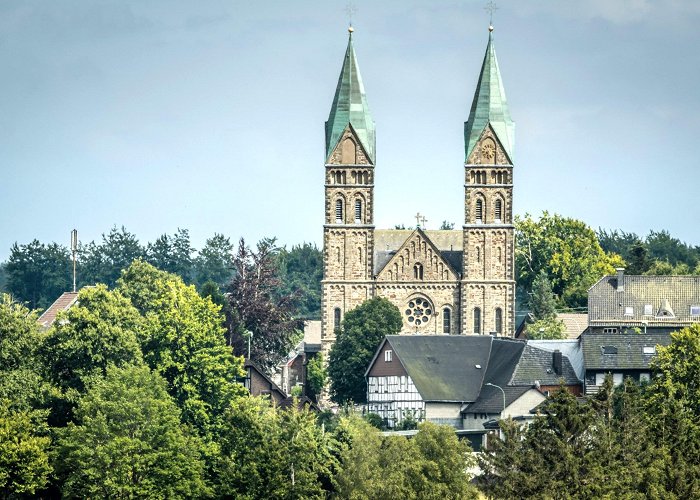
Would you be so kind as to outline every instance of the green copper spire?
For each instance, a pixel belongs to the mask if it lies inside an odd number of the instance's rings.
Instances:
[[[326,162],[330,158],[347,126],[351,125],[370,161],[374,164],[375,156],[375,125],[370,113],[352,42],[352,28],[350,28],[349,40],[332,107],[325,125],[326,149]]]
[[[481,71],[468,120],[465,124],[465,147],[467,160],[487,125],[490,124],[511,161],[513,160],[514,132],[515,124],[511,119],[504,88],[501,78],[492,37],[493,28],[489,26],[489,39]]]

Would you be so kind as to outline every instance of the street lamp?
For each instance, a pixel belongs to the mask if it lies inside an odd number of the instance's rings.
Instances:
[[[495,387],[499,389],[502,393],[503,397],[503,410],[501,414],[502,419],[503,418],[505,417],[506,399],[504,389],[499,386],[495,384],[490,383],[486,383],[485,385]]]

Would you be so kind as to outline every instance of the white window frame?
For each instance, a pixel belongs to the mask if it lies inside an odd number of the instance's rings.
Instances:
[[[393,358],[393,351],[391,350],[385,350],[384,354],[384,358],[385,362],[392,362]]]

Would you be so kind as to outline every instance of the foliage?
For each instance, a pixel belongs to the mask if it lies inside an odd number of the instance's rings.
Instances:
[[[194,287],[185,285],[179,277],[156,269],[151,265],[142,261],[136,261],[122,273],[117,290],[129,298],[145,319],[144,326],[139,332],[138,338],[146,364],[166,380],[168,391],[182,412],[184,422],[192,425],[205,434],[210,434],[225,410],[233,399],[243,394],[243,389],[235,380],[243,374],[241,358],[236,358],[225,344],[223,322],[218,306],[198,295]]]
[[[3,293],[7,291],[7,280],[6,263],[0,262],[0,293]]]
[[[263,239],[258,243],[255,251],[251,250],[241,238],[237,253],[234,258],[235,275],[228,287],[230,312],[228,334],[230,343],[234,348],[234,352],[241,353],[246,352],[246,332],[252,332],[251,349],[251,358],[265,370],[269,372],[284,359],[298,338],[302,325],[301,321],[293,317],[296,295],[278,296],[277,292],[281,283],[276,264],[279,249],[275,247],[275,239]]]
[[[527,325],[528,338],[540,340],[542,339],[549,340],[566,339],[566,328],[562,320],[559,319],[555,316],[550,316],[543,319],[537,320],[532,323]]]
[[[12,410],[10,401],[3,398],[0,402],[0,498],[11,498],[31,495],[45,487],[52,469],[49,462],[49,446],[51,441],[47,434],[46,423],[39,412],[28,410]]]
[[[294,404],[288,410],[278,411],[270,405],[269,400],[260,398],[243,398],[234,402],[226,413],[226,424],[222,430],[221,441],[223,459],[218,473],[221,493],[228,497],[244,499],[271,498],[325,498],[334,461],[329,452],[329,437],[315,423],[315,416],[307,410],[298,410]]]
[[[471,485],[467,469],[474,466],[475,462],[466,443],[458,440],[452,428],[428,423],[421,424],[417,434],[412,440],[399,436],[389,436],[382,438],[376,429],[357,417],[341,418],[336,434],[340,449],[340,470],[335,478],[339,498],[359,499],[374,498],[399,498],[412,499],[477,498],[476,489]]]
[[[215,282],[221,289],[229,282],[233,275],[232,270],[233,246],[229,238],[221,234],[215,233],[213,237],[207,239],[204,246],[199,252],[194,262],[194,268],[195,282],[200,286],[208,282]]]
[[[323,275],[323,258],[322,253],[315,244],[305,243],[301,245],[295,245],[289,252],[284,247],[278,253],[276,259],[279,272],[280,284],[276,293],[277,297],[290,296],[298,297],[296,312],[296,317],[307,319],[320,319],[321,293],[321,282]]]
[[[78,275],[80,286],[91,285],[97,283],[103,283],[110,287],[114,286],[122,270],[126,268],[135,260],[144,257],[145,252],[134,234],[127,231],[123,225],[119,230],[115,225],[107,234],[102,233],[102,241],[100,245],[93,241],[87,244],[79,244],[79,271]]]
[[[323,353],[319,353],[307,362],[307,388],[309,393],[315,397],[319,395],[325,386],[327,381],[327,371],[323,361]]]
[[[412,410],[405,409],[403,413],[402,417],[399,423],[395,426],[394,430],[398,431],[405,430],[414,430],[418,428],[419,421]]]
[[[616,268],[624,263],[619,255],[606,253],[600,246],[595,232],[583,222],[555,214],[551,215],[545,210],[539,220],[535,220],[529,215],[515,218],[516,234],[516,265],[518,286],[531,291],[534,280],[542,270],[546,272],[552,286],[552,291],[561,300],[563,305],[574,308],[585,306],[587,299],[587,289],[604,275],[613,274]]]
[[[147,261],[159,269],[179,276],[186,282],[191,282],[192,278],[193,258],[194,249],[190,243],[189,234],[188,230],[178,228],[176,233],[171,236],[164,234],[157,238],[155,242],[148,244],[145,253]]]
[[[30,308],[46,308],[72,285],[72,268],[70,255],[66,247],[53,243],[46,245],[35,239],[31,243],[24,245],[13,244],[8,261],[5,265],[6,283],[7,290],[19,301],[28,303]]]
[[[402,326],[402,318],[399,309],[385,298],[372,298],[351,311],[347,312],[338,332],[336,340],[331,349],[328,370],[330,383],[331,399],[336,402],[343,403],[350,401],[357,403],[366,403],[366,386],[364,374],[371,360],[385,335],[390,335],[398,333]]]
[[[379,414],[370,412],[363,415],[363,419],[370,425],[375,428],[381,430],[385,430],[386,426],[383,418]]]
[[[68,497],[101,498],[188,498],[206,495],[208,491],[203,479],[204,464],[201,458],[201,442],[181,425],[178,409],[167,393],[163,379],[144,366],[131,366],[123,368],[109,367],[105,379],[97,379],[79,404],[76,414],[76,421],[60,432],[57,467],[60,477],[64,480],[62,494]]]
[[[455,223],[453,222],[448,222],[447,220],[443,220],[439,229],[442,230],[453,230],[455,226]]]
[[[542,269],[533,281],[532,290],[529,297],[529,304],[531,313],[535,320],[539,320],[548,319],[556,316],[556,298],[553,294],[551,284],[547,275],[546,271]]]

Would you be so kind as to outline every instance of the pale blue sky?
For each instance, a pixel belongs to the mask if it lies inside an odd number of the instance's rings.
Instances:
[[[0,15],[0,260],[7,258],[12,242],[26,243],[35,238],[68,244],[71,228],[77,228],[83,241],[97,239],[113,225],[124,225],[144,242],[180,227],[189,229],[195,248],[216,231],[253,242],[264,236],[277,236],[282,243],[322,242],[324,128],[347,41],[345,1],[205,1],[125,0],[77,1],[1,0]],[[594,227],[619,228],[645,235],[650,229],[666,229],[686,242],[699,245],[697,189],[700,179],[697,145],[700,128],[700,3],[696,0],[501,0],[495,16],[495,44],[516,130],[515,203],[516,213],[551,211],[583,220]],[[377,125],[376,226],[413,225],[416,210],[426,214],[431,229],[444,220],[463,223],[463,131],[487,40],[488,17],[481,1],[356,1],[354,42],[368,98]]]

